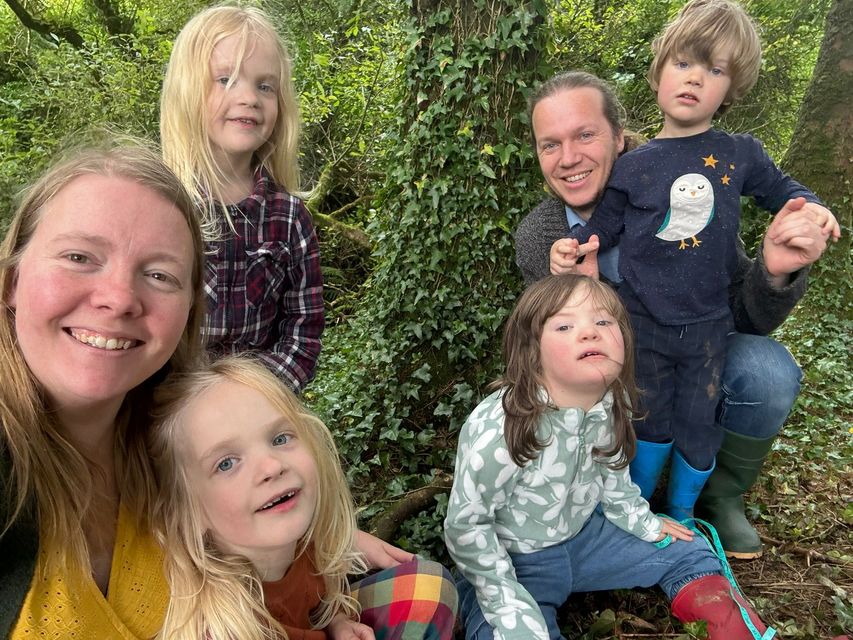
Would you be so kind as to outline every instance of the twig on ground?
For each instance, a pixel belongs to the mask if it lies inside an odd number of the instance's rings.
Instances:
[[[842,561],[811,549],[798,546],[793,543],[781,541],[762,534],[760,537],[763,542],[779,548],[784,551],[788,551],[805,557],[809,565],[813,559],[825,563],[843,566],[848,566],[850,563]]]

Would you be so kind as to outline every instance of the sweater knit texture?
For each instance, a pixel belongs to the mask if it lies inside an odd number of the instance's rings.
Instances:
[[[45,558],[40,550],[38,565],[17,622],[10,636],[13,640],[23,640],[27,638],[90,638],[124,640],[135,640],[154,637],[161,627],[168,602],[169,591],[163,571],[163,558],[162,551],[151,535],[137,530],[135,520],[124,507],[120,507],[108,591],[104,597],[90,574],[77,571],[67,575],[43,570]]]
[[[296,558],[283,577],[277,581],[263,583],[265,605],[274,618],[285,627],[289,640],[326,640],[327,636],[324,630],[311,628],[310,615],[319,604],[326,591],[322,576],[317,575],[309,550]]]

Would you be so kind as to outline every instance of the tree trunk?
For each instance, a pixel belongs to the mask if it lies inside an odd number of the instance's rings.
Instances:
[[[783,165],[787,171],[817,194],[835,214],[842,226],[842,239],[828,250],[813,268],[811,280],[812,296],[820,296],[821,302],[837,299],[849,319],[853,305],[851,278],[851,222],[853,214],[853,108],[853,0],[834,0],[827,16],[825,31],[812,80],[802,103],[797,124]]]
[[[353,461],[349,470],[357,497],[367,503],[373,494],[398,495],[421,486],[433,469],[451,470],[456,431],[498,370],[501,326],[522,287],[514,262],[511,229],[542,194],[536,162],[530,147],[525,101],[532,86],[551,71],[540,60],[548,41],[546,2],[539,0],[417,0],[406,32],[405,91],[394,148],[375,221],[369,231],[374,242],[376,269],[365,286],[365,294],[353,321],[342,334],[327,335],[320,373],[312,389],[317,408],[338,432],[336,439],[344,459]]]

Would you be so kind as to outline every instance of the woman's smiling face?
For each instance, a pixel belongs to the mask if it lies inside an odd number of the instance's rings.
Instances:
[[[17,265],[8,303],[15,311],[15,328],[21,353],[51,405],[62,416],[63,410],[117,409],[127,393],[162,367],[170,359],[185,329],[193,299],[193,241],[185,219],[178,208],[153,189],[123,177],[88,174],[71,180],[43,207],[38,224]]]

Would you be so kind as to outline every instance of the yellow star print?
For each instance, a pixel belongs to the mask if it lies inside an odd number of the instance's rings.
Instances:
[[[735,169],[735,165],[736,164],[732,163],[728,165],[730,170],[734,170]]]
[[[723,175],[721,179],[721,183],[724,185],[729,185],[730,181],[730,179],[728,175],[726,174]]]
[[[715,168],[717,163],[719,162],[718,160],[714,158],[713,154],[708,155],[710,156],[704,157],[702,158],[705,163],[704,166],[706,167],[711,166],[709,167]]]

